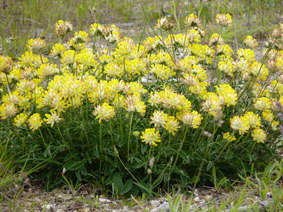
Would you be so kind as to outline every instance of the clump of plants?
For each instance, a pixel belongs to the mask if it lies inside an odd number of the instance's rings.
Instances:
[[[154,37],[147,37],[143,42],[135,43],[131,38],[123,37],[116,25],[106,26],[95,23],[90,27],[89,32],[81,31],[73,33],[73,25],[69,22],[59,20],[56,26],[58,41],[50,50],[50,54],[44,54],[48,48],[46,41],[40,38],[30,39],[27,45],[28,50],[15,60],[0,54],[1,104],[0,108],[1,126],[1,146],[7,146],[7,152],[14,160],[17,167],[33,171],[31,179],[45,183],[45,188],[49,190],[61,185],[65,182],[72,186],[87,182],[106,189],[114,195],[136,195],[142,192],[152,197],[158,189],[169,188],[176,185],[182,189],[198,185],[213,184],[215,177],[235,179],[242,170],[262,169],[265,165],[278,156],[278,151],[282,148],[283,114],[283,25],[273,30],[264,49],[262,59],[258,62],[254,50],[257,46],[257,41],[249,35],[243,42],[246,47],[235,50],[225,42],[220,34],[215,33],[204,41],[205,31],[199,18],[192,14],[184,19],[185,33],[172,34],[175,22],[165,17],[159,20],[154,32],[161,31]],[[215,21],[224,27],[229,27],[234,23],[230,15],[218,14]]]

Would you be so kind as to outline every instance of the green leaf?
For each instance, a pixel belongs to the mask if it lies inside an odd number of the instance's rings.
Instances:
[[[123,187],[120,193],[120,195],[123,195],[130,191],[133,185],[133,181],[134,180],[131,179],[127,180],[127,181]]]
[[[119,172],[116,172],[113,176],[113,181],[114,185],[118,188],[118,191],[121,191],[123,186],[123,184],[121,176]]]
[[[79,169],[83,167],[86,162],[86,160],[80,161],[76,161],[70,160],[72,161],[67,161],[69,162],[65,163],[64,168],[67,170],[74,171]]]

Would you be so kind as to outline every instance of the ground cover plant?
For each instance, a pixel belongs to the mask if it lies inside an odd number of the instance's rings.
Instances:
[[[47,191],[66,183],[74,190],[84,183],[91,183],[116,197],[120,195],[126,196],[144,193],[151,198],[160,190],[168,190],[173,186],[181,189],[194,188],[198,185],[213,185],[218,181],[227,186],[229,181],[238,178],[239,173],[252,174],[254,170],[260,171],[271,161],[279,156],[282,146],[282,107],[283,103],[282,90],[282,25],[269,29],[268,41],[262,51],[262,57],[258,55],[257,41],[251,36],[240,36],[232,29],[241,22],[227,14],[215,14],[205,13],[206,3],[198,7],[198,12],[185,17],[173,12],[172,16],[161,16],[155,27],[149,24],[150,20],[146,20],[152,32],[152,36],[134,35],[135,39],[124,36],[115,25],[90,24],[88,29],[84,24],[78,24],[74,27],[70,22],[58,21],[54,29],[54,25],[48,25],[41,35],[52,36],[52,40],[38,37],[37,29],[20,42],[15,37],[9,46],[2,35],[3,55],[0,55],[1,85],[1,128],[0,161],[11,161],[16,170],[26,170],[33,182],[43,183]],[[35,12],[25,10],[32,20],[48,19],[47,23],[57,20],[55,16],[35,16]],[[81,12],[78,19],[82,19],[88,10],[82,4],[78,7]],[[10,31],[16,36],[18,32],[13,30],[12,21]],[[208,26],[206,21],[212,21],[216,23]]]
[[[182,190],[190,184],[194,189],[196,185],[213,184],[215,177],[225,179],[235,179],[242,170],[260,170],[273,159],[279,156],[278,152],[282,146],[282,128],[283,82],[282,24],[270,33],[267,45],[263,50],[263,58],[257,62],[253,48],[257,47],[257,41],[249,35],[243,41],[246,47],[235,51],[227,44],[220,34],[214,33],[206,40],[202,40],[205,32],[200,19],[195,14],[189,14],[183,21],[185,33],[171,33],[175,23],[171,17],[161,17],[155,27],[156,37],[148,37],[137,43],[128,37],[123,37],[119,29],[114,25],[105,26],[97,23],[92,24],[88,32],[82,31],[73,32],[73,27],[70,22],[61,20],[56,23],[55,30],[59,40],[51,48],[50,53],[46,55],[47,42],[40,38],[30,39],[27,44],[28,50],[14,61],[8,56],[0,55],[1,83],[2,87],[1,94],[2,101],[0,106],[2,146],[8,155],[12,156],[16,167],[34,171],[32,177],[34,181],[44,182],[46,190],[51,190],[65,182],[75,189],[80,183],[91,182],[103,188],[107,188],[115,195],[136,195],[142,192],[152,197],[158,189],[167,188],[177,184]],[[229,28],[234,22],[229,14],[217,14],[216,21],[219,26]]]

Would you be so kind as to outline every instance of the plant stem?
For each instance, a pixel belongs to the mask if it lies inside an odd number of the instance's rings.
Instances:
[[[113,132],[112,123],[111,125],[111,120],[109,121],[110,129],[110,134],[112,142],[112,147],[114,145],[114,141]]]
[[[172,169],[173,171],[175,167],[178,160],[179,154],[183,146],[186,136],[186,135],[188,131],[188,126],[185,126],[185,130],[184,135],[178,150],[174,163],[172,168],[171,169],[170,174],[169,172],[169,177],[168,177],[170,181],[170,176],[172,172]]]
[[[40,134],[44,145],[46,148],[46,143],[42,133],[41,129],[39,129]]]
[[[99,160],[100,158],[99,173],[101,177],[102,160],[102,147],[103,149],[102,144],[102,123],[100,119],[99,126]]]
[[[130,140],[132,132],[131,133],[132,129],[133,116],[133,112],[131,112],[130,116],[129,131],[128,136],[127,149],[127,153],[128,159],[129,161],[129,157],[130,145]]]

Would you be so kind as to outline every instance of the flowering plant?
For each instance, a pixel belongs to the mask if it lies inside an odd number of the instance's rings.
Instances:
[[[96,23],[91,26],[89,32],[80,31],[69,37],[73,27],[69,22],[59,21],[56,25],[56,33],[69,39],[66,43],[57,43],[52,47],[49,55],[42,55],[39,50],[46,47],[46,41],[36,38],[28,42],[28,50],[15,61],[6,56],[0,56],[1,103],[0,108],[1,126],[3,134],[1,145],[6,145],[10,154],[16,152],[20,159],[16,160],[20,168],[24,165],[29,169],[37,167],[37,171],[34,176],[45,181],[46,189],[52,189],[68,178],[79,182],[94,181],[105,187],[111,186],[121,194],[136,194],[142,191],[152,196],[157,186],[164,186],[168,183],[180,183],[183,189],[189,184],[205,183],[212,179],[211,170],[215,167],[219,176],[236,177],[238,169],[254,166],[258,169],[276,155],[279,147],[282,143],[283,85],[283,51],[278,44],[278,39],[282,39],[283,33],[282,24],[270,38],[271,45],[262,51],[266,60],[257,61],[253,50],[248,48],[235,51],[216,33],[212,34],[206,42],[203,38],[205,34],[200,19],[193,14],[185,18],[186,33],[175,34],[171,32],[174,22],[167,21],[165,17],[158,21],[158,29],[165,30],[165,36],[147,37],[142,44],[137,44],[130,38],[122,37],[119,29],[115,25],[105,26]],[[216,20],[220,25],[229,26],[233,23],[230,15],[217,15]],[[257,41],[249,35],[244,41],[245,45],[252,48],[257,48]],[[109,43],[109,48],[100,48],[96,38],[101,38]]]

